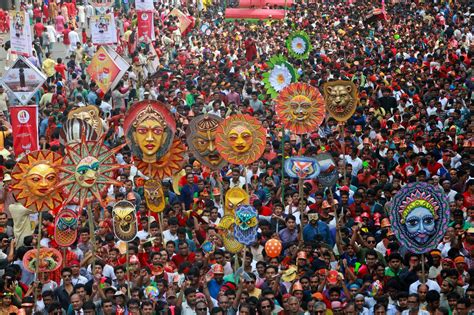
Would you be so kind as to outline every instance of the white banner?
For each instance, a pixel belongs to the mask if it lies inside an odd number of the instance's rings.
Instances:
[[[22,55],[28,57],[32,55],[32,40],[31,29],[28,16],[26,11],[10,11],[10,35],[11,51],[19,55]]]
[[[117,33],[116,26],[114,18],[113,13],[108,13],[110,14],[105,14],[95,15],[91,17],[91,21],[90,25],[91,29],[92,41],[95,44],[101,45],[105,45],[117,43]]]
[[[136,11],[152,11],[155,9],[153,0],[135,0]]]

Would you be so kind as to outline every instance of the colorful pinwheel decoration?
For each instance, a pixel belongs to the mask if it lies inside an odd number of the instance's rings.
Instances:
[[[285,57],[281,55],[277,55],[270,58],[269,62],[268,60],[269,71],[263,74],[263,81],[267,90],[267,94],[271,95],[272,98],[276,98],[281,91],[292,83],[297,82],[298,78],[298,74],[294,67],[289,63]]]
[[[307,59],[309,55],[313,48],[311,44],[310,39],[307,33],[303,31],[296,31],[291,33],[287,39],[286,44],[289,55],[297,59]]]

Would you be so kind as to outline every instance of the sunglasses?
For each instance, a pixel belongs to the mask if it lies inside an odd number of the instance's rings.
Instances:
[[[205,311],[208,309],[206,308],[196,308],[197,311]]]

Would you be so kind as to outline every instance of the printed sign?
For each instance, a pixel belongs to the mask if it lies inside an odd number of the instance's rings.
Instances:
[[[38,124],[37,105],[31,105],[27,106],[11,106],[10,109],[13,138],[13,143],[15,156],[19,156],[23,153],[26,154],[39,149],[38,128],[37,129]]]
[[[36,92],[43,84],[47,80],[46,76],[27,59],[20,55],[11,68],[9,68],[1,80],[2,85],[19,100],[22,105],[27,105],[30,100]]]
[[[11,51],[16,54],[28,57],[32,55],[32,37],[31,30],[29,22],[29,18],[26,11],[10,11],[10,37]]]
[[[103,93],[107,93],[111,89],[113,89],[120,80],[129,67],[129,65],[123,58],[110,48],[106,46],[101,46],[92,59],[86,71],[89,75],[97,84]]]
[[[117,43],[117,33],[116,26],[114,16],[111,12],[110,14],[103,14],[92,16],[90,25],[91,29],[92,43],[100,45],[105,45]]]

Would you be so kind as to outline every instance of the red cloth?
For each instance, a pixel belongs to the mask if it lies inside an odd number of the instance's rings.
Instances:
[[[187,262],[194,263],[195,259],[195,253],[192,252],[191,251],[187,257],[183,257],[182,255],[178,254],[174,255],[172,258],[173,263],[177,266],[179,266],[183,263],[187,261]]]

